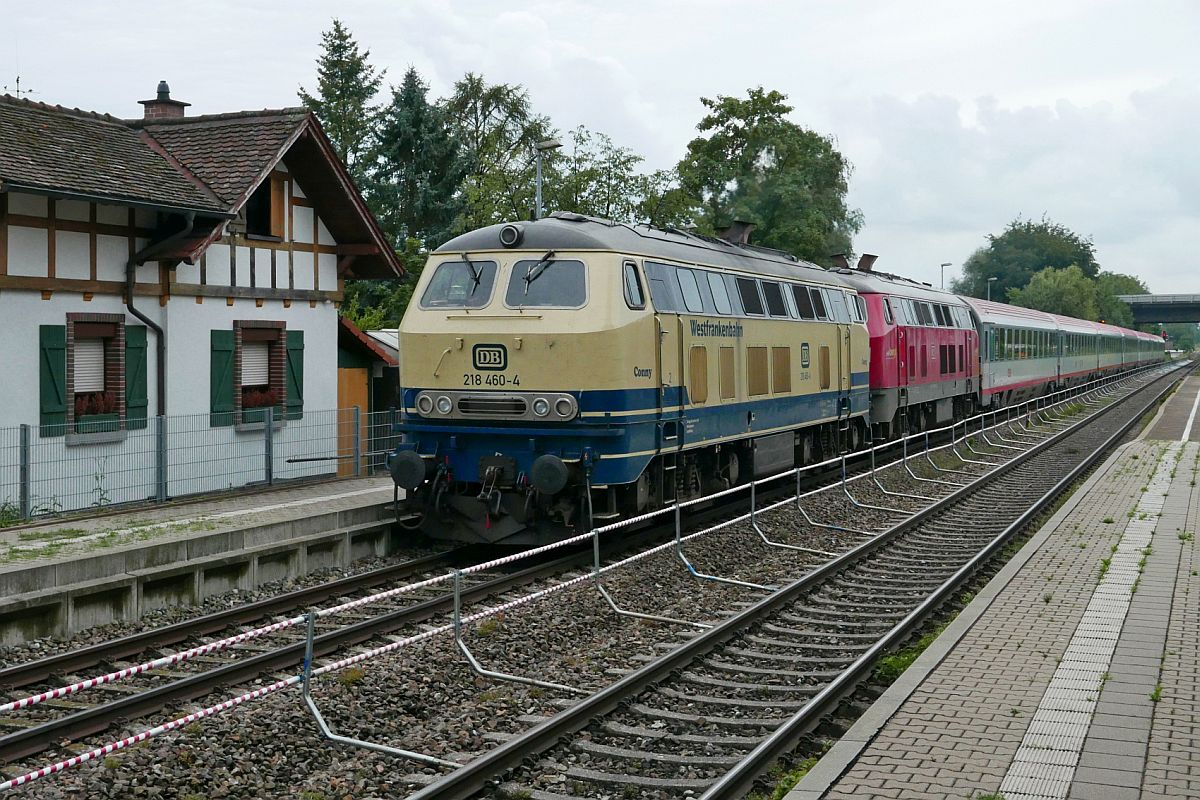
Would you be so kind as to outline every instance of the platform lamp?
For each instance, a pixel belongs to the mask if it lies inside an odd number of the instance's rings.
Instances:
[[[990,301],[992,283],[999,279],[996,277],[988,277],[987,280],[987,300]]]
[[[944,274],[945,268],[953,264],[950,262],[944,262],[940,264],[941,273],[941,288],[944,289],[945,287]]]
[[[548,139],[535,144],[536,167],[535,198],[535,219],[541,219],[543,206],[542,199],[542,187],[543,183],[542,164],[544,153],[562,147],[561,141],[557,139]]]

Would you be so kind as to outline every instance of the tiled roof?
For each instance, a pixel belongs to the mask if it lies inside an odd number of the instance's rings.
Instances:
[[[137,131],[113,117],[38,103],[3,95],[0,99],[0,181],[27,187],[201,211],[225,212],[225,205],[189,179],[144,141]]]
[[[202,181],[230,208],[238,206],[256,180],[274,160],[288,140],[306,119],[307,112],[301,108],[282,109],[188,117],[174,119],[138,120],[127,123],[141,128],[187,169]]]

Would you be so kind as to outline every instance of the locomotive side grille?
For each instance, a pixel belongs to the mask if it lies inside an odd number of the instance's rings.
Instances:
[[[465,416],[500,417],[523,417],[527,411],[527,404],[525,398],[510,396],[477,395],[460,397],[458,401],[458,411]]]

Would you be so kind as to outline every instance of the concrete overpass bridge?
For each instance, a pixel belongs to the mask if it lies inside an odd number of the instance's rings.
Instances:
[[[1145,324],[1186,322],[1200,322],[1200,294],[1148,295],[1119,295],[1118,298],[1131,306],[1135,323],[1139,325]]]

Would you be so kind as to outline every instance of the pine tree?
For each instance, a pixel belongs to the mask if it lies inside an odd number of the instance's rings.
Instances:
[[[415,69],[409,68],[399,89],[393,87],[391,104],[383,111],[378,138],[377,165],[372,175],[370,197],[371,203],[384,229],[399,247],[410,237],[419,240],[425,247],[432,248],[449,238],[453,224],[462,207],[461,197],[458,191],[465,171],[457,142],[449,129],[443,111],[427,101],[428,89]]]
[[[348,29],[335,17],[332,29],[322,33],[322,53],[318,60],[318,94],[315,98],[301,86],[299,96],[304,106],[316,114],[338,154],[346,164],[354,180],[362,187],[375,125],[378,117],[378,107],[371,104],[382,84],[384,72],[377,70],[368,62],[370,51],[361,51]]]

